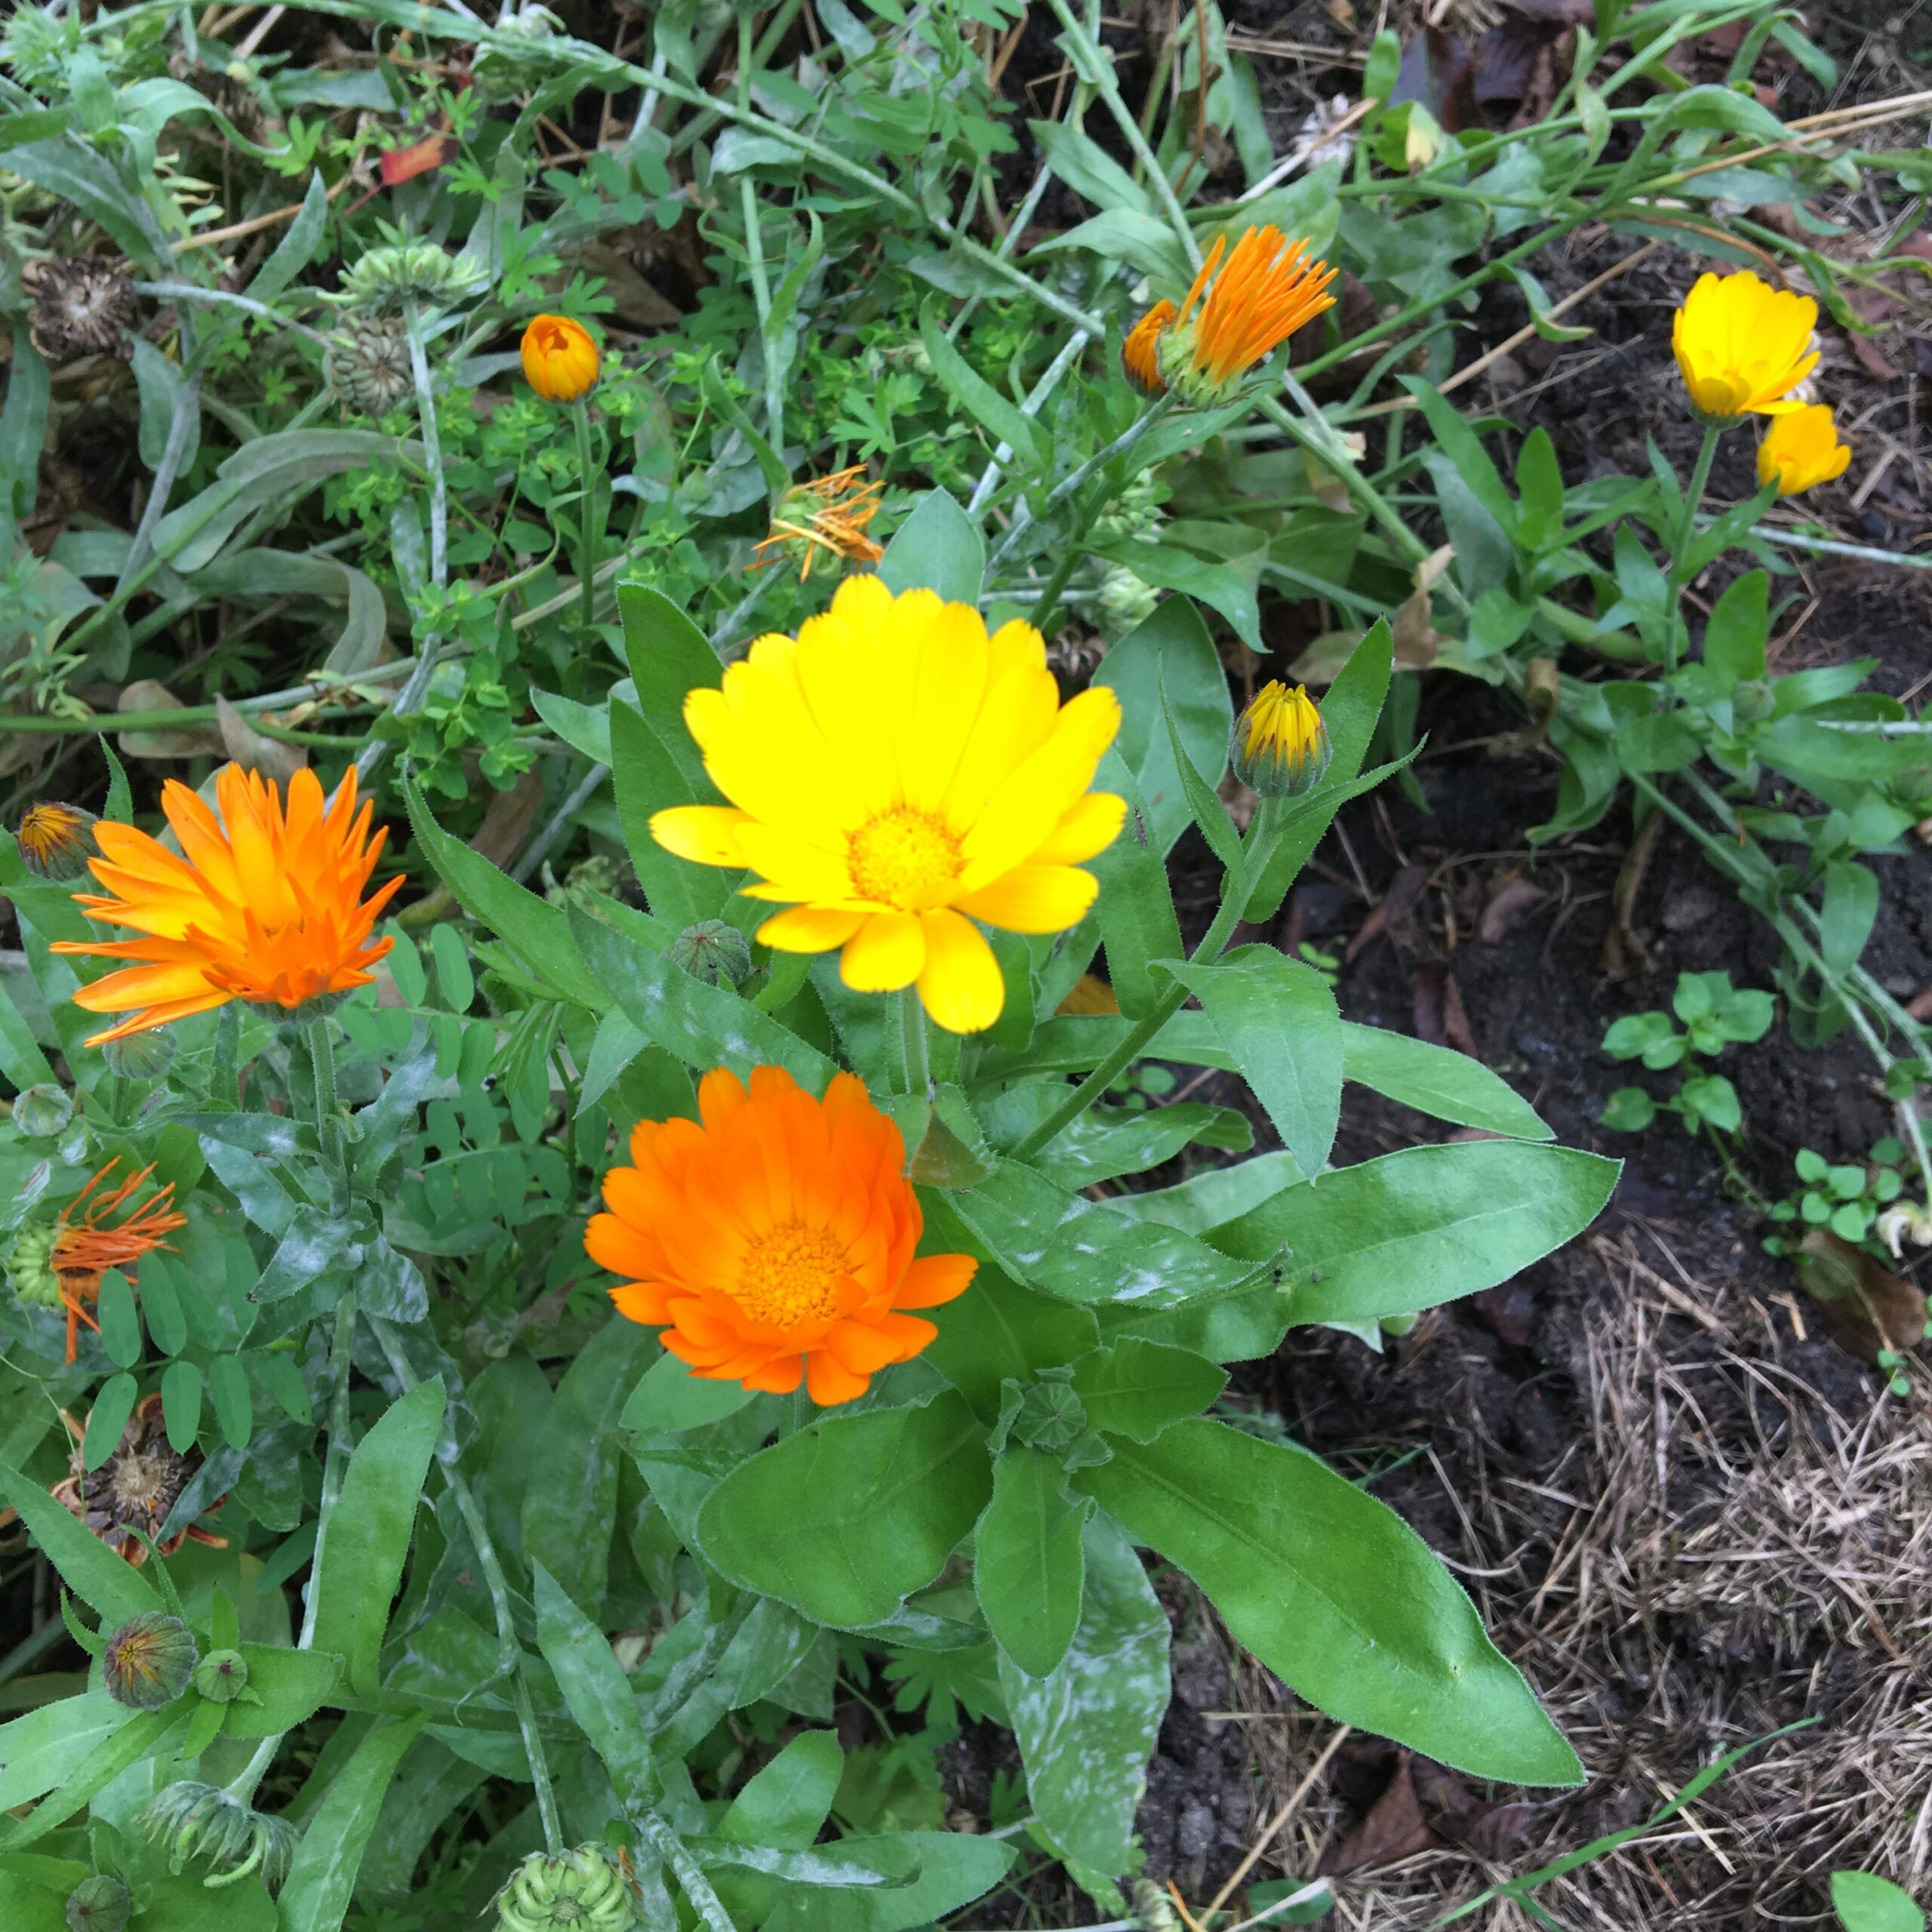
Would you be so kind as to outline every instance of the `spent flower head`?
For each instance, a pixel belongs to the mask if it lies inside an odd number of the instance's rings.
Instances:
[[[884,555],[882,546],[863,533],[880,506],[883,481],[865,479],[864,466],[860,464],[793,487],[785,493],[771,521],[769,534],[755,547],[755,568],[782,554],[798,562],[800,581],[808,580],[815,562],[829,557],[835,565],[851,562],[875,564]]]

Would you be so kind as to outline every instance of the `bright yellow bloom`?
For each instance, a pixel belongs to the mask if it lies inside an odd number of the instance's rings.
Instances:
[[[1811,344],[1818,314],[1815,301],[1786,291],[1774,290],[1747,269],[1721,277],[1709,272],[1701,275],[1673,317],[1672,346],[1681,377],[1697,412],[1713,424],[1730,424],[1748,413],[1777,416],[1804,406],[1790,394],[1814,367],[1819,355]]]
[[[623,1280],[611,1298],[628,1319],[664,1326],[662,1343],[700,1377],[784,1394],[804,1383],[819,1404],[848,1401],[865,1392],[872,1374],[918,1355],[938,1334],[933,1323],[903,1311],[943,1304],[965,1291],[977,1264],[962,1254],[913,1257],[924,1225],[897,1126],[872,1104],[860,1080],[841,1072],[818,1101],[780,1068],[753,1069],[749,1089],[725,1069],[707,1072],[699,1086],[701,1125],[681,1118],[639,1122],[631,1137],[632,1165],[611,1168],[603,1184],[608,1212],[592,1217],[584,1235],[587,1254]]]
[[[1237,777],[1263,796],[1295,795],[1313,789],[1326,772],[1333,751],[1322,714],[1301,685],[1290,688],[1272,680],[1259,691],[1233,725],[1229,756]]]
[[[1757,474],[1761,488],[1775,483],[1781,496],[1792,496],[1841,475],[1848,466],[1851,453],[1848,445],[1839,441],[1832,410],[1826,405],[1814,405],[1774,417],[1757,451]]]
[[[1306,240],[1292,242],[1272,225],[1247,229],[1229,255],[1225,235],[1217,238],[1178,312],[1170,303],[1158,302],[1143,315],[1128,339],[1122,356],[1128,374],[1140,388],[1154,392],[1171,389],[1186,403],[1198,408],[1225,400],[1238,380],[1299,328],[1334,304],[1327,291],[1336,271],[1308,254]]]
[[[356,810],[355,771],[351,767],[327,806],[316,774],[304,768],[291,779],[285,815],[277,786],[231,763],[216,778],[220,820],[188,786],[172,780],[163,788],[162,807],[183,857],[133,826],[102,820],[94,829],[102,855],[91,867],[105,896],[75,895],[88,918],[131,929],[138,937],[118,941],[57,942],[57,952],[138,961],[80,989],[75,1003],[90,1013],[132,1012],[132,1017],[87,1041],[92,1046],[220,1007],[232,998],[293,1011],[321,996],[347,992],[371,981],[371,968],[392,949],[391,939],[370,940],[374,920],[403,881],[400,873],[365,901],[361,897],[387,835],[371,830],[371,805]]]
[[[758,939],[780,950],[811,953],[841,947],[844,982],[857,991],[890,992],[916,984],[927,1011],[941,1028],[963,1034],[990,1026],[1002,1008],[1004,988],[992,950],[972,921],[1025,934],[1054,933],[1075,925],[1091,906],[1098,884],[1079,865],[1111,844],[1125,818],[1123,799],[1088,789],[1120,724],[1120,706],[1111,689],[1095,685],[1062,706],[1038,630],[1014,621],[989,637],[979,611],[919,588],[895,597],[875,574],[844,581],[826,614],[806,621],[797,639],[768,634],[724,673],[721,690],[701,687],[688,694],[684,715],[710,776],[731,805],[672,808],[652,818],[652,834],[665,848],[697,863],[752,869],[761,876],[747,895],[789,906],[760,928]]]
[[[565,404],[577,401],[589,393],[598,380],[601,360],[595,341],[581,325],[570,318],[540,314],[529,324],[521,340],[522,370],[534,390],[546,402]]]
[[[858,481],[865,474],[863,466],[854,466],[786,491],[771,525],[771,534],[755,547],[754,568],[774,560],[763,554],[770,550],[793,555],[799,562],[801,582],[808,580],[814,563],[823,552],[837,560],[876,564],[884,555],[882,546],[863,534],[878,508],[884,485],[881,481]]]
[[[63,883],[82,877],[85,872],[89,854],[94,849],[91,831],[96,815],[80,808],[54,801],[33,804],[23,814],[16,836],[20,857],[28,870],[40,878]]]

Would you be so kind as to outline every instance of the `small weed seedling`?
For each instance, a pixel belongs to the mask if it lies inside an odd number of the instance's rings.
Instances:
[[[1681,974],[1672,1004],[1680,1030],[1669,1015],[1657,1010],[1624,1017],[1608,1027],[1602,1043],[1604,1050],[1618,1060],[1641,1060],[1645,1067],[1660,1071],[1684,1066],[1686,1072],[1676,1094],[1660,1101],[1640,1087],[1624,1087],[1611,1094],[1600,1118],[1603,1124],[1618,1131],[1640,1131],[1651,1125],[1660,1111],[1675,1112],[1694,1133],[1700,1125],[1734,1135],[1742,1127],[1741,1106],[1730,1080],[1703,1066],[1733,1043],[1755,1044],[1768,1031],[1774,1014],[1772,996],[1762,990],[1733,989],[1727,972]]]

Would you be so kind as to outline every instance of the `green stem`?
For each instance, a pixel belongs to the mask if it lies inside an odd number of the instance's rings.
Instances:
[[[924,1097],[931,1089],[927,1021],[923,1004],[916,986],[907,986],[898,995],[905,1091],[908,1094]]]
[[[298,1649],[306,1650],[312,1647],[318,1610],[328,1535],[333,1512],[343,1489],[349,1455],[350,1421],[349,1387],[356,1301],[353,1285],[345,1288],[336,1306],[331,1358],[334,1386],[316,1537]]]
[[[1091,520],[1091,515],[1080,520],[1078,537],[1063,546],[1037,601],[1030,620],[1034,628],[1045,636],[1057,612],[1058,603],[1073,573],[1085,555],[1084,538]]]
[[[1138,1057],[1189,997],[1187,989],[1177,980],[1095,1067],[1014,1150],[1014,1158],[1026,1161],[1053,1141],[1069,1124],[1099,1100],[1121,1072]],[[1244,842],[1242,873],[1223,875],[1221,904],[1209,929],[1189,958],[1189,964],[1208,964],[1220,956],[1240,922],[1247,900],[1249,884],[1263,875],[1282,827],[1272,800],[1263,800]]]
[[[1709,479],[1718,441],[1724,426],[1707,421],[1682,506],[1682,519],[1673,548],[1666,598],[1669,623],[1666,642],[1666,674],[1674,673],[1680,660],[1680,632],[1687,647],[1688,628],[1681,618],[1681,594],[1686,587],[1687,560],[1696,534],[1696,518]]]
[[[583,496],[580,513],[581,534],[579,559],[581,620],[586,629],[593,623],[592,606],[598,557],[599,522],[596,510],[597,475],[593,466],[592,445],[587,403],[580,399],[572,406]]]
[[[309,1022],[308,1036],[313,1073],[318,1134],[324,1164],[328,1172],[333,1191],[345,1191],[346,1184],[334,1060],[329,1018],[320,1015]]]

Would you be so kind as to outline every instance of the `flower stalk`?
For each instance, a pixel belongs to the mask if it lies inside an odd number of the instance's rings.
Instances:
[[[571,405],[574,425],[581,487],[580,561],[580,618],[586,629],[592,624],[595,574],[598,560],[600,521],[597,510],[597,474],[593,465],[592,439],[587,403],[581,398]]]

